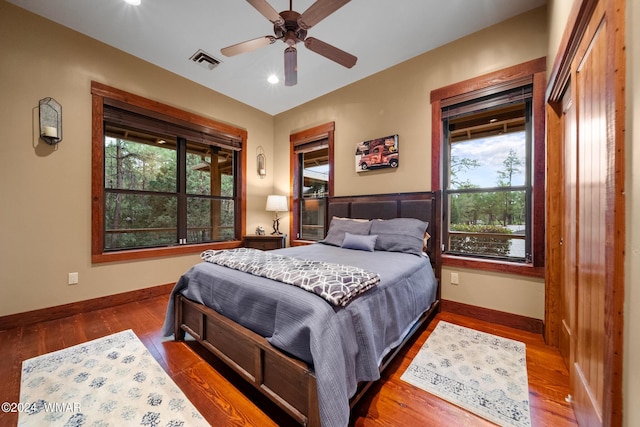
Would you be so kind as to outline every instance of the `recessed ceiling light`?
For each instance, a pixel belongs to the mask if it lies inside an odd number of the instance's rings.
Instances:
[[[279,83],[279,79],[277,75],[273,74],[268,77],[267,81],[272,84],[276,84]]]
[[[137,6],[141,4],[141,0],[123,0],[127,3],[132,5]]]

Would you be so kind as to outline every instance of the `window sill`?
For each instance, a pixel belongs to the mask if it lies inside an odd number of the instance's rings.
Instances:
[[[115,252],[106,252],[92,255],[92,263],[100,263],[135,260],[158,258],[163,257],[199,253],[208,249],[228,249],[242,247],[242,241],[224,241],[226,242],[184,245],[168,247],[128,250],[123,250]]]
[[[497,261],[450,255],[442,254],[442,266],[467,268],[484,271],[504,273],[543,278],[545,277],[545,270],[543,266],[537,268],[531,264],[525,264],[501,261]]]

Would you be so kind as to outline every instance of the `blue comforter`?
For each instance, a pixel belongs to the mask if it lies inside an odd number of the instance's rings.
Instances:
[[[415,255],[381,251],[369,252],[340,248],[319,243],[277,250],[282,255],[350,265],[380,274],[380,284],[357,297],[345,307],[336,307],[314,294],[293,286],[205,262],[196,265],[179,279],[172,294],[179,293],[190,299],[203,304],[263,336],[273,345],[312,365],[317,381],[320,416],[323,427],[347,426],[349,419],[349,398],[354,395],[358,382],[379,380],[379,364],[388,351],[398,345],[420,315],[435,301],[437,284],[428,258]],[[173,334],[173,299],[171,297],[163,329],[164,337]]]

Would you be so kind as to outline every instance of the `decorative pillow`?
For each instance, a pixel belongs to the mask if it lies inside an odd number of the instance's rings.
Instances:
[[[343,220],[357,222],[366,222],[364,223],[371,221],[368,219],[355,218],[351,218],[334,216],[333,217],[332,219],[337,220]]]
[[[341,247],[342,246],[346,232],[359,235],[368,235],[371,227],[371,222],[368,220],[357,220],[334,217],[331,222],[327,235],[320,243]]]
[[[375,250],[410,253],[421,256],[423,249],[424,238],[428,223],[412,218],[396,218],[388,220],[376,220],[372,221],[370,233],[378,236],[375,245]]]
[[[374,251],[376,241],[378,236],[369,234],[370,235],[364,235],[352,234],[348,232],[345,232],[345,236],[342,245],[343,248],[359,250],[367,251],[372,252]]]

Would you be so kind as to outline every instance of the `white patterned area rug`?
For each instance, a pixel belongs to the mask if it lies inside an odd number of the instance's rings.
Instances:
[[[500,337],[440,321],[403,375],[401,379],[501,426],[531,427],[526,362],[526,352],[524,343]]]
[[[15,405],[19,413],[18,426],[86,426],[99,427],[136,425],[157,427],[202,426],[209,425],[148,351],[131,329],[27,360],[22,363],[22,375],[20,393],[20,402]]]

